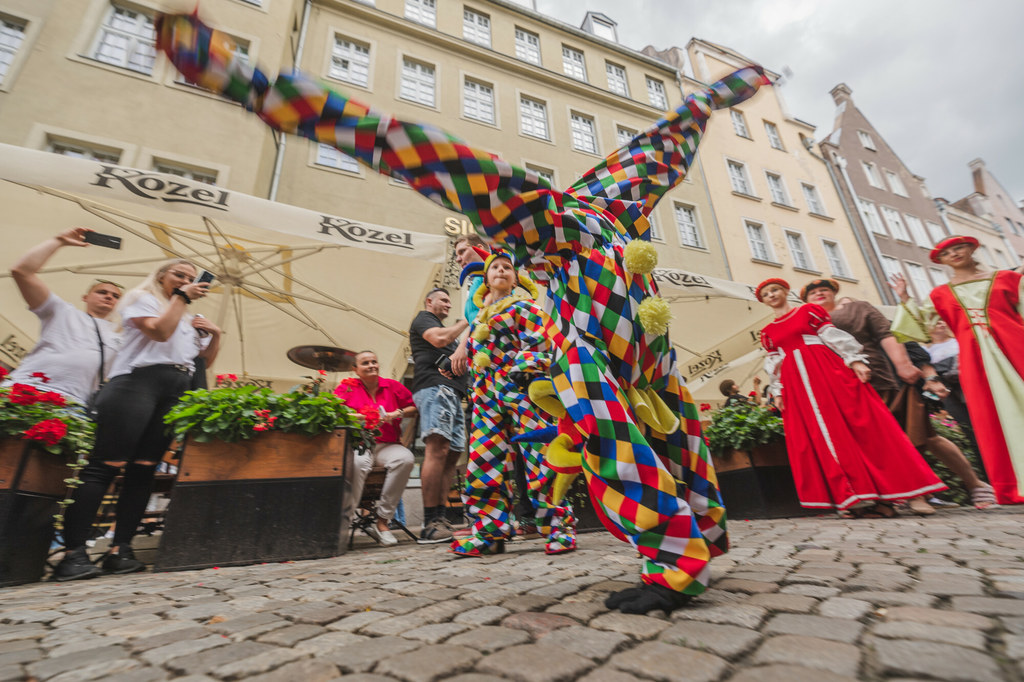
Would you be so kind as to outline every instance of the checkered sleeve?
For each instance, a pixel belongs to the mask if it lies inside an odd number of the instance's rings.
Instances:
[[[545,331],[547,318],[544,312],[533,302],[524,301],[517,304],[519,348],[513,355],[513,367],[511,371],[534,373],[545,373],[551,364],[552,348]]]

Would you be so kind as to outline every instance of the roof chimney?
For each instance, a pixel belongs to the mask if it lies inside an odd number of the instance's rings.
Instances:
[[[852,90],[844,83],[840,83],[831,90],[830,93],[834,101],[837,106],[846,101],[852,100]]]

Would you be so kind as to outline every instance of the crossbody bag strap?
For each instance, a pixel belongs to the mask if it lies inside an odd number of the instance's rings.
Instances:
[[[100,361],[98,375],[98,389],[103,387],[105,383],[104,378],[105,357],[103,340],[96,319],[90,315],[91,320],[93,321],[98,341],[100,353]]]

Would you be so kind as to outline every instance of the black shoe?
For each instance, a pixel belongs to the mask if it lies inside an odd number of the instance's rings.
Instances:
[[[105,572],[115,574],[126,574],[141,571],[145,569],[145,565],[140,561],[136,559],[130,544],[125,543],[117,545],[118,550],[117,554],[110,553],[103,559],[102,567]]]
[[[630,588],[610,594],[604,604],[610,609],[616,609],[623,613],[632,614],[645,614],[653,610],[662,610],[668,615],[674,610],[685,606],[693,599],[692,595],[683,594],[657,584],[645,584],[638,587]]]
[[[67,581],[92,578],[100,575],[101,571],[89,559],[85,546],[72,550],[68,550],[63,558],[54,569],[53,580],[62,582]]]

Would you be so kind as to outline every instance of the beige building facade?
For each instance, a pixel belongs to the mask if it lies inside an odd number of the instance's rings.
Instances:
[[[953,203],[953,206],[988,222],[998,230],[1002,236],[1005,247],[1006,258],[999,258],[999,267],[1015,268],[1024,263],[1024,210],[1019,203],[1015,203],[1010,195],[986,165],[983,159],[977,158],[969,163],[972,178],[973,192],[967,196]]]

